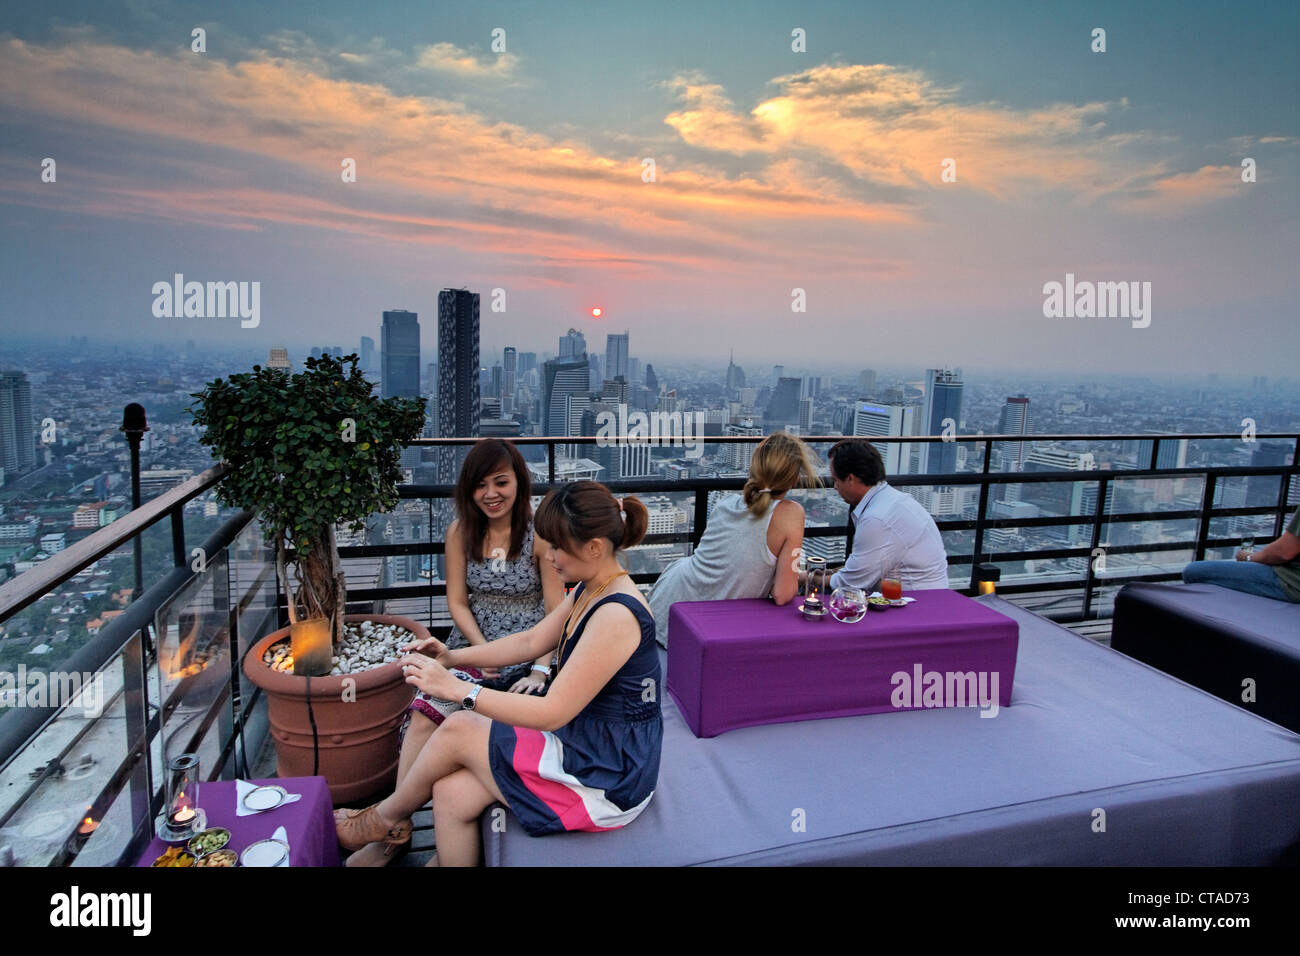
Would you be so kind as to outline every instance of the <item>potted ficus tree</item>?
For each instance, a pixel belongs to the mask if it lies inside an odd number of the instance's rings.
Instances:
[[[244,657],[244,675],[266,693],[280,776],[325,775],[336,803],[365,797],[393,784],[397,761],[396,729],[413,694],[395,662],[376,667],[373,652],[344,673],[334,663],[343,648],[346,627],[384,630],[389,648],[429,633],[409,619],[378,615],[347,615],[345,583],[338,556],[335,527],[342,524],[361,532],[369,515],[390,510],[397,504],[401,449],[424,427],[424,398],[378,398],[357,367],[358,355],[307,358],[302,372],[254,366],[252,372],[216,379],[194,396],[193,422],[204,429],[200,440],[233,469],[216,488],[222,503],[256,513],[275,552],[278,582],[283,587],[291,626],[257,641]],[[288,638],[294,645],[268,664],[268,651]],[[283,667],[289,653],[293,658],[292,670]]]

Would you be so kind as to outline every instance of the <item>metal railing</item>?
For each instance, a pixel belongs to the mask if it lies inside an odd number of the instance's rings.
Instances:
[[[1273,535],[1280,534],[1290,509],[1287,503],[1300,473],[1300,433],[1257,435],[1258,441],[1290,441],[1290,464],[1158,469],[1161,441],[1242,440],[1235,434],[1214,433],[1185,435],[1013,435],[869,437],[874,444],[952,442],[966,447],[984,446],[979,470],[940,475],[899,475],[888,479],[895,486],[978,486],[975,515],[936,520],[940,532],[970,532],[971,552],[949,555],[949,565],[972,567],[967,592],[975,592],[978,563],[1084,558],[1082,577],[998,585],[1003,595],[1069,589],[1082,591],[1081,620],[1097,615],[1096,591],[1128,580],[1166,580],[1178,577],[1176,571],[1101,576],[1092,560],[1107,526],[1150,521],[1196,521],[1195,538],[1106,547],[1112,555],[1185,551],[1200,559],[1213,549],[1234,546],[1243,536],[1209,537],[1213,518],[1273,516]],[[186,551],[183,505],[218,485],[227,469],[219,464],[147,503],[0,587],[0,623],[51,593],[101,557],[133,541],[162,521],[170,522],[173,567],[76,652],[65,668],[95,673],[120,664],[123,678],[112,704],[125,716],[125,746],[120,760],[105,770],[108,782],[89,804],[91,814],[102,813],[122,795],[129,795],[131,837],[116,860],[126,864],[140,850],[161,803],[160,742],[164,725],[198,678],[181,678],[164,697],[150,698],[150,680],[158,681],[160,643],[165,637],[159,616],[176,595],[208,575],[224,574],[225,597],[213,604],[218,619],[222,614],[230,668],[224,689],[207,700],[184,744],[189,745],[220,727],[220,756],[208,773],[210,778],[246,771],[247,750],[241,737],[258,701],[257,691],[240,687],[240,649],[287,621],[270,559],[251,583],[232,581],[229,562],[195,570]],[[1139,470],[990,472],[994,444],[1092,442],[1151,441],[1151,467]],[[1002,486],[1063,483],[1096,483],[1096,501],[1088,513],[1019,518],[990,516],[991,491]],[[617,493],[692,495],[690,531],[648,535],[643,544],[698,544],[707,524],[710,492],[740,490],[743,477],[682,479],[629,478],[604,482]],[[1159,511],[1107,512],[1119,481],[1201,479],[1199,507]],[[442,555],[445,542],[434,537],[433,503],[453,496],[453,484],[414,484],[399,487],[401,500],[426,500],[429,519],[424,540],[340,546],[341,559]],[[0,775],[57,720],[59,707],[34,707],[0,712]],[[984,542],[991,529],[1076,528],[1087,543],[1014,552],[991,552]],[[348,589],[349,609],[364,610],[393,599],[426,598],[432,622],[434,597],[445,596],[446,587],[430,582]],[[1276,501],[1263,505],[1215,506],[1216,490],[1227,479],[1276,476],[1279,486]],[[31,778],[20,799],[0,804],[0,834],[19,810],[35,799],[83,738],[74,734]],[[519,446],[545,446],[548,482],[533,486],[536,494],[555,486],[558,445],[595,445],[593,436],[511,438]],[[243,512],[229,519],[202,545],[210,563],[248,529],[254,517]],[[263,616],[241,634],[241,617],[267,585],[268,567],[273,595]],[[807,538],[851,536],[846,505],[843,525],[806,529]],[[67,863],[75,859],[86,842],[72,833],[52,862]],[[757,445],[760,436],[712,436],[702,439],[706,445]],[[476,439],[420,439],[411,445],[427,447],[468,446]],[[815,447],[839,441],[843,436],[809,436],[804,440]],[[638,583],[653,582],[658,573],[637,573]]]

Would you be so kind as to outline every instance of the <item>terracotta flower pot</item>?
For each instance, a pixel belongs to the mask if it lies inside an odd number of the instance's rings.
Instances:
[[[319,755],[318,773],[327,779],[334,804],[355,801],[394,788],[399,752],[397,732],[415,692],[412,686],[405,683],[399,665],[392,663],[352,675],[305,677],[273,671],[263,661],[264,651],[290,634],[286,627],[256,642],[244,657],[243,670],[248,679],[265,692],[278,762],[278,777],[311,776],[316,751]],[[430,636],[426,628],[407,618],[386,615],[345,615],[345,624],[364,621],[406,628],[416,641]],[[310,713],[306,692],[310,680]],[[312,716],[317,728],[313,736]]]

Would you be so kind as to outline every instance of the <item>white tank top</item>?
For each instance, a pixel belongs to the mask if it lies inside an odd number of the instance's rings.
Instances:
[[[675,602],[755,598],[766,597],[773,585],[777,558],[767,548],[767,534],[771,519],[778,503],[774,501],[762,517],[755,518],[746,506],[742,494],[732,494],[718,501],[709,515],[706,531],[699,545],[691,555],[675,562],[662,573],[650,595],[649,604],[655,619],[658,642],[667,647],[669,608]]]

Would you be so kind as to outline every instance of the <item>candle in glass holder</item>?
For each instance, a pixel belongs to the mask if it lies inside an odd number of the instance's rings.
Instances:
[[[80,824],[77,829],[78,834],[83,835],[88,835],[94,832],[99,827],[99,821],[94,820],[91,816],[87,815]]]
[[[199,785],[200,763],[198,754],[186,753],[172,758],[168,764],[168,787],[167,820],[171,826],[178,829],[186,827],[192,823],[197,813],[197,801]]]

